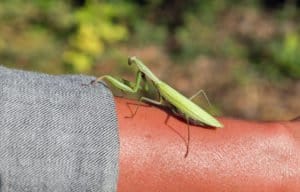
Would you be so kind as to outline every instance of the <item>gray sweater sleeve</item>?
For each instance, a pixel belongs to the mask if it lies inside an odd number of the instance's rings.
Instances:
[[[116,191],[118,175],[118,166],[119,144],[117,121],[113,99],[111,92],[101,84],[83,86],[91,81],[93,77],[69,75],[57,76],[16,70],[0,67],[0,188],[0,192],[12,191],[16,192],[31,191],[41,191],[45,192],[52,191]]]

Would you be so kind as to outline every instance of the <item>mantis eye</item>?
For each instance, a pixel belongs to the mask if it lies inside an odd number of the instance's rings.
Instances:
[[[146,77],[144,73],[142,73],[141,76],[143,79],[146,79]]]
[[[132,64],[132,60],[130,56],[128,59],[128,65],[131,65]]]

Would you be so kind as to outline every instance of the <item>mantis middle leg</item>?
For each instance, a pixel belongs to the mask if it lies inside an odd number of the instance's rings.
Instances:
[[[186,152],[184,156],[185,159],[187,156],[188,156],[190,144],[190,127],[189,118],[186,116],[185,116],[188,128],[188,136],[187,141]]]
[[[146,102],[144,103],[148,103],[158,106],[164,106],[163,102],[161,101],[163,100],[158,101],[145,97],[140,97],[139,101]],[[128,106],[131,112],[131,116],[126,116],[126,118],[133,118],[136,114],[138,109],[138,105],[136,108],[134,112],[132,112],[131,108]]]
[[[187,157],[189,153],[190,137],[190,126],[189,119],[185,114],[184,117],[187,123],[188,129],[188,136],[186,140],[185,137],[170,125],[169,126],[168,122],[171,116],[172,115],[168,114],[165,120],[165,125],[166,125],[176,133],[184,142],[186,147],[186,151],[184,155],[184,159],[185,158]],[[173,110],[172,109],[173,114],[177,114],[175,115],[182,117],[182,115]]]

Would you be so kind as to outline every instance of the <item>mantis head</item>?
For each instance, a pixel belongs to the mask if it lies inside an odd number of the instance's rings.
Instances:
[[[147,77],[148,78],[153,81],[154,84],[160,82],[160,81],[151,71],[148,67],[143,64],[140,60],[135,57],[129,57],[128,60],[128,65],[130,65],[135,64],[140,72],[142,73],[142,77],[145,78]]]

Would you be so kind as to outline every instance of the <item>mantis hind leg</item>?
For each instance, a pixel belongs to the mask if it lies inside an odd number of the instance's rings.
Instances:
[[[201,94],[204,96],[209,106],[211,106],[211,104],[205,92],[203,92],[205,91],[201,89],[201,91],[200,89],[197,93],[196,91],[196,94],[195,94],[188,99],[192,100],[193,100],[193,99]]]

